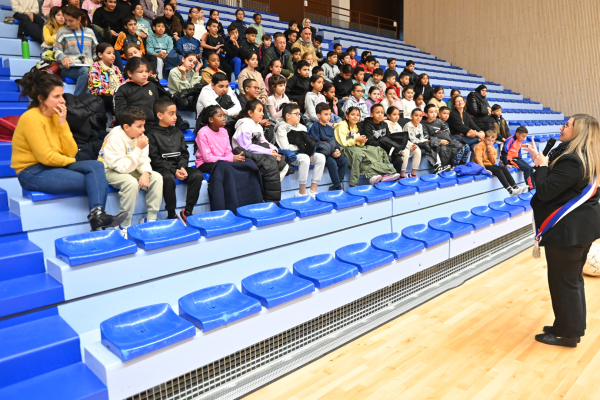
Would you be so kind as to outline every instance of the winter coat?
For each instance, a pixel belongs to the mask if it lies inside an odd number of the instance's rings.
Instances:
[[[248,152],[258,154],[271,155],[272,150],[278,150],[274,145],[270,144],[266,139],[264,135],[264,129],[260,124],[256,123],[250,118],[240,118],[235,125],[235,132],[232,139],[232,148],[240,147],[244,149],[246,155]]]
[[[366,146],[375,146],[383,148],[389,156],[400,153],[401,151],[405,149],[408,141],[408,135],[405,133],[397,133],[393,135],[389,130],[388,125],[384,120],[377,124],[374,122],[372,117],[368,117],[363,121],[359,123],[359,131],[368,138],[367,139]]]
[[[414,97],[415,97],[419,94],[423,94],[424,104],[428,104],[428,103],[433,97],[433,89],[430,84],[428,84],[424,86],[417,84],[414,88],[415,93]]]
[[[339,74],[334,77],[332,82],[335,88],[335,95],[338,99],[342,99],[344,97],[352,97],[350,93],[353,85],[353,79],[351,78],[347,79],[343,79],[341,75]]]
[[[450,113],[449,119],[447,121],[451,131],[451,134],[456,136],[459,135],[465,135],[471,130],[479,131],[481,130],[473,121],[467,110],[463,110],[462,119],[460,112],[454,108]]]
[[[328,62],[324,62],[321,66],[324,72],[323,78],[327,81],[333,83],[333,79],[340,73],[339,69],[337,65],[332,65]]]
[[[277,59],[281,61],[282,67],[281,75],[288,79],[294,74],[293,66],[291,56],[287,49],[281,54],[273,44],[265,52],[263,60],[263,64],[266,70],[273,59]]]
[[[237,29],[239,33],[239,37],[238,41],[246,41],[246,31],[248,27],[248,26],[243,20],[241,21],[236,19],[232,22],[231,22],[230,26],[235,26]]]
[[[202,90],[198,98],[196,106],[197,115],[199,116],[204,108],[210,105],[220,105],[217,101],[218,97],[211,84],[207,84]],[[233,90],[229,87],[226,95],[230,97],[233,103],[233,106],[225,110],[228,112],[228,116],[232,118],[236,118],[241,110],[241,106],[240,105],[237,97]]]
[[[247,79],[253,79],[256,81],[259,88],[258,97],[259,100],[266,100],[267,95],[262,76],[259,71],[253,70],[249,70],[248,68],[244,68],[238,76],[239,90],[241,95],[245,94],[243,87],[243,82]]]
[[[402,72],[403,73],[407,73],[410,77],[410,79],[409,84],[414,87],[416,81],[418,77],[418,76],[414,71],[412,72],[408,71],[405,67]]]
[[[311,91],[306,93],[304,104],[305,108],[305,117],[309,120],[313,122],[318,122],[318,116],[316,112],[316,106],[320,103],[326,103],[326,100],[323,94],[319,93],[315,93]]]
[[[442,165],[450,165],[454,164],[457,158],[459,150],[466,146],[465,144],[452,138],[449,127],[442,121],[436,118],[432,123],[428,122],[427,119],[422,120],[421,124],[423,125],[424,130],[430,138],[435,138],[439,140],[445,140],[449,142],[446,146],[439,143],[439,154]]]
[[[498,119],[495,118],[497,117],[493,114],[489,116],[489,120],[491,125],[491,129],[495,131],[497,135],[497,141],[503,141],[511,136],[508,124],[502,116]]]
[[[292,48],[299,48],[300,50],[300,56],[302,60],[302,56],[306,53],[312,54],[313,58],[313,60],[317,61],[317,56],[316,54],[314,45],[310,42],[306,42],[301,38],[299,38],[292,46]]]
[[[149,81],[143,86],[131,81],[130,81],[123,84],[116,89],[114,93],[114,108],[117,119],[118,120],[120,113],[128,106],[135,106],[141,109],[146,115],[146,122],[155,122],[154,109],[154,104],[160,97],[159,91],[154,83]]]
[[[315,141],[307,134],[307,130],[305,126],[301,124],[295,125],[293,126],[287,123],[284,118],[279,118],[275,127],[275,137],[278,147],[285,150],[297,151],[309,155],[313,155],[315,148]]]
[[[457,166],[454,170],[458,176],[475,175],[492,175],[492,173],[488,171],[482,166],[474,162],[470,162],[465,165],[461,165]]]
[[[334,127],[328,124],[323,126],[320,122],[315,122],[312,126],[310,130],[310,134],[313,139],[317,142],[317,147],[316,152],[323,154],[327,157],[332,156],[336,149],[340,149],[340,145],[336,142]]]
[[[263,200],[266,202],[275,202],[281,200],[281,183],[279,171],[284,168],[286,164],[284,160],[284,156],[279,163],[276,158],[269,154],[258,154],[247,151],[240,147],[236,147],[233,151],[236,155],[242,152],[245,158],[254,161],[261,173],[263,185]]]
[[[308,77],[304,78],[296,74],[288,80],[285,93],[291,101],[299,102],[302,97],[307,91],[310,85]]]
[[[169,172],[174,175],[178,169],[187,167],[189,163],[189,153],[183,132],[175,126],[165,127],[158,125],[154,125],[152,129],[146,133],[149,140],[149,155],[153,170],[160,172]]]
[[[67,112],[67,121],[74,139],[77,144],[78,151],[75,157],[77,161],[92,160],[96,160],[106,135],[106,125],[107,121],[103,100],[93,95],[85,94],[77,96],[66,93],[63,96],[66,102]]]
[[[486,98],[487,97],[482,96],[480,92],[486,86],[480,85],[475,91],[470,93],[467,97],[467,102],[466,106],[468,113],[472,116],[475,123],[479,128],[478,130],[486,131],[491,129],[489,118],[488,109],[490,106]]]
[[[252,53],[257,55],[257,60],[259,57],[259,47],[254,43],[247,42],[249,41],[245,39],[240,41],[239,40],[240,49],[239,47],[241,57],[239,58],[245,58],[247,53]]]
[[[370,116],[369,115],[369,114],[367,106],[365,101],[361,98],[358,101],[354,96],[350,96],[350,98],[346,101],[342,107],[342,110],[346,115],[347,113],[348,108],[353,107],[357,107],[360,109],[361,115],[361,121]]]
[[[164,4],[162,0],[157,0],[157,4],[158,6],[156,12],[153,11],[152,2],[151,0],[140,0],[140,4],[142,5],[143,9],[143,18],[151,23],[153,19],[164,14]]]
[[[263,203],[263,182],[260,170],[254,161],[248,158],[243,162],[237,162],[217,161],[212,170],[210,175],[208,191],[211,211],[226,210],[237,212],[237,208],[247,205]]]

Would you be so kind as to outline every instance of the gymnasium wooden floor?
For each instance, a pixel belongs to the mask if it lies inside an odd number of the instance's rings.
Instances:
[[[467,282],[291,374],[248,396],[244,400],[373,399],[479,399],[562,399],[566,400],[600,399],[600,278],[586,277],[587,315],[587,332],[576,349],[544,345],[534,340],[534,335],[540,333],[543,325],[552,324],[553,316],[547,284],[545,258],[533,261],[530,249]]]

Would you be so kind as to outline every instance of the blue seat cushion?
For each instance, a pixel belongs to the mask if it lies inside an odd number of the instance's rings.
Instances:
[[[422,242],[406,238],[399,233],[388,233],[375,237],[371,242],[371,246],[376,249],[392,253],[395,259],[400,259],[408,256],[412,254],[420,252],[426,248]]]
[[[264,307],[271,308],[284,303],[313,292],[316,286],[311,281],[295,276],[286,268],[274,268],[276,269],[265,270],[249,276],[242,280],[242,292],[247,295],[259,300]]]
[[[522,207],[526,210],[531,210],[531,206],[529,201],[521,199],[518,195],[517,197],[509,197],[504,199],[504,202],[510,205],[514,206],[518,206]]]
[[[354,196],[347,193],[342,190],[332,191],[317,193],[316,198],[319,201],[333,204],[334,209],[341,209],[349,207],[361,205],[365,203],[364,197],[358,196]]]
[[[255,204],[239,207],[237,210],[237,214],[242,217],[250,219],[255,226],[263,226],[276,223],[288,221],[292,220],[296,218],[296,212],[278,207],[275,203],[270,202],[268,203],[263,203]]]
[[[495,224],[509,218],[510,214],[506,212],[498,211],[490,209],[488,206],[481,206],[472,208],[471,213],[475,215],[484,217],[488,217],[492,219]]]
[[[407,186],[401,185],[396,181],[391,182],[381,182],[376,184],[375,187],[379,190],[387,191],[391,191],[394,197],[399,197],[411,194],[417,193],[417,189],[416,186]]]
[[[363,197],[367,203],[369,203],[387,199],[392,197],[392,193],[389,191],[379,190],[374,187],[370,185],[364,185],[362,186],[351,187],[346,191],[351,195],[356,196]]]
[[[201,236],[199,230],[185,226],[179,219],[168,219],[135,225],[128,228],[128,239],[134,241],[138,247],[146,250],[150,250],[192,241],[199,240]]]
[[[375,249],[366,242],[347,245],[335,251],[335,255],[337,260],[356,266],[361,273],[363,273],[394,261],[394,257],[391,253]]]
[[[434,182],[427,182],[423,181],[416,177],[414,178],[406,178],[398,181],[400,185],[408,186],[412,186],[416,187],[419,192],[438,189],[439,185]]]
[[[302,259],[294,263],[293,268],[293,274],[313,282],[317,288],[321,289],[358,275],[358,269],[353,265],[339,261],[329,254],[322,254]]]
[[[441,178],[456,179],[459,184],[470,182],[474,181],[474,177],[471,175],[458,176],[455,171],[447,171],[440,173]]]
[[[420,177],[421,180],[427,182],[433,183],[437,183],[440,187],[454,186],[458,183],[457,179],[451,178],[444,178],[436,174],[428,174],[430,175],[425,175]]]
[[[56,257],[73,267],[74,266],[135,253],[137,252],[137,245],[132,241],[126,240],[116,229],[109,229],[109,230],[88,232],[72,235],[61,238],[55,240],[55,249]]]
[[[503,201],[495,201],[497,202],[493,202],[489,203],[488,207],[493,210],[507,212],[512,217],[521,214],[525,211],[525,208],[520,206],[515,205],[511,205]]]
[[[419,241],[423,243],[426,248],[432,247],[438,244],[446,242],[451,238],[449,233],[436,230],[430,228],[424,224],[418,224],[407,227],[402,230],[402,235],[406,238]]]
[[[451,218],[453,221],[465,224],[469,224],[476,230],[480,229],[493,223],[492,219],[488,217],[484,217],[475,215],[468,211],[463,211],[452,214]]]
[[[315,200],[310,196],[302,196],[300,197],[295,197],[281,200],[279,203],[279,206],[285,209],[295,211],[298,217],[305,217],[318,214],[329,212],[333,210],[333,206],[331,203],[327,203]]]
[[[474,230],[473,226],[469,224],[461,223],[454,221],[451,218],[445,217],[439,218],[429,221],[428,226],[432,229],[449,233],[451,236],[451,238],[456,238],[471,232]]]
[[[191,215],[187,219],[188,226],[199,230],[202,236],[211,237],[243,230],[252,228],[253,224],[250,219],[239,217],[229,210],[220,210]]]

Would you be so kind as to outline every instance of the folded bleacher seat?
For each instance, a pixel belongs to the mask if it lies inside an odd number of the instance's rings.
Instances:
[[[259,300],[264,307],[271,308],[305,295],[311,293],[315,290],[315,285],[311,281],[295,276],[286,268],[276,268],[256,273],[247,277],[242,280],[242,292],[247,295]]]
[[[400,185],[397,180],[392,182],[381,182],[376,184],[375,187],[379,190],[387,191],[391,191],[394,197],[399,197],[411,194],[417,193],[418,191],[416,186],[410,186]]]
[[[159,248],[192,241],[199,240],[201,236],[198,230],[184,225],[179,219],[168,219],[135,225],[128,228],[128,239],[134,241],[138,247],[147,250],[151,250]]]
[[[294,263],[293,270],[295,275],[313,282],[317,288],[321,289],[358,275],[358,269],[353,265],[338,260],[330,254],[321,254],[300,260]]]
[[[494,223],[500,222],[510,217],[510,214],[506,212],[498,211],[490,209],[488,206],[480,206],[478,207],[474,207],[471,211],[472,214],[483,217],[487,217],[492,219]]]
[[[363,197],[367,203],[369,203],[387,199],[392,197],[392,192],[388,191],[379,190],[374,187],[370,185],[363,185],[361,186],[351,187],[346,191],[351,195],[356,196]]]
[[[297,197],[283,199],[279,202],[279,206],[284,209],[295,211],[298,217],[305,217],[318,214],[325,213],[332,211],[334,207],[331,203],[327,203],[315,200],[312,196],[303,196]]]
[[[376,249],[392,253],[395,259],[400,259],[408,256],[412,254],[420,252],[426,248],[422,242],[406,238],[399,233],[388,233],[375,237],[371,242],[371,246]]]
[[[429,221],[428,226],[432,229],[450,234],[451,238],[456,238],[471,232],[474,230],[473,225],[457,222],[447,217],[443,217]]]
[[[191,215],[187,219],[188,226],[199,230],[202,236],[207,237],[211,237],[252,228],[253,225],[250,219],[239,217],[229,210],[220,210]]]
[[[349,207],[361,205],[365,203],[364,197],[358,196],[354,196],[347,193],[342,190],[332,191],[317,193],[316,198],[319,201],[333,204],[334,209],[341,209]]]
[[[370,244],[364,242],[351,244],[338,249],[335,253],[336,259],[346,263],[354,265],[358,268],[359,272],[363,273],[386,264],[390,263],[394,260],[394,256],[391,253],[373,248]]]
[[[262,226],[292,220],[296,218],[296,212],[278,207],[275,203],[270,202],[268,203],[253,204],[237,208],[237,214],[242,217],[250,219],[255,226]]]
[[[449,233],[442,231],[432,229],[424,224],[418,224],[407,227],[402,230],[402,234],[405,238],[422,242],[426,248],[432,247],[438,244],[448,241],[451,237]]]
[[[112,229],[101,231],[96,231],[77,234],[72,235],[61,238],[55,240],[55,245],[56,257],[68,264],[73,266],[130,254],[137,252],[137,247],[134,242],[124,239],[122,235],[116,230]]]

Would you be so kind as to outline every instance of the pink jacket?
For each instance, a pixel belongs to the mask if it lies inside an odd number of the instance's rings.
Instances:
[[[196,141],[198,148],[196,155],[196,168],[205,163],[213,163],[222,160],[232,162],[233,160],[233,155],[228,133],[224,128],[220,128],[218,132],[213,131],[209,126],[205,126],[198,131]]]

